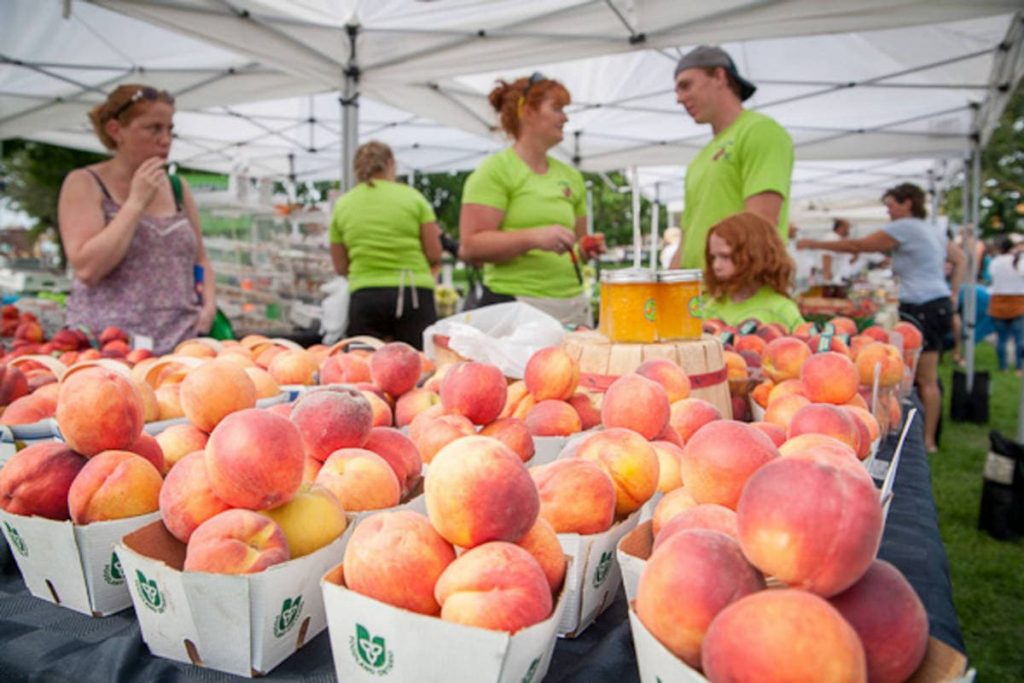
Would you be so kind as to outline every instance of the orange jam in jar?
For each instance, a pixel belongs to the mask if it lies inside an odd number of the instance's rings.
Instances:
[[[668,270],[659,272],[656,299],[656,308],[658,313],[656,326],[658,339],[663,341],[678,340],[696,340],[702,337],[702,319],[700,311],[700,301],[702,277],[702,270]]]
[[[627,270],[602,271],[600,288],[599,329],[611,342],[642,343],[651,343],[657,339],[657,308],[656,299],[657,279],[655,273],[649,270],[625,269]]]

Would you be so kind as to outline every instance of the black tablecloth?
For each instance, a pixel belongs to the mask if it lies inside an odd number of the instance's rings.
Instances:
[[[151,656],[143,641],[132,609],[106,618],[90,618],[32,597],[26,590],[8,546],[0,534],[0,681],[72,681],[76,683],[146,681],[240,681],[245,679]],[[929,614],[931,635],[961,651],[965,649],[953,604],[947,557],[939,536],[921,422],[917,419],[904,448],[879,556],[899,568],[918,592]],[[625,683],[639,680],[627,616],[626,600],[620,589],[619,597],[591,627],[575,640],[559,640],[546,681],[611,681]],[[264,680],[283,681],[333,681],[335,677],[328,636],[325,631],[270,673]],[[889,459],[896,443],[892,437],[883,443],[879,457]]]

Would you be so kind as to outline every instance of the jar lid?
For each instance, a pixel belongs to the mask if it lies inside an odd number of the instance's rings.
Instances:
[[[690,282],[701,282],[703,275],[702,271],[698,269],[675,269],[671,270],[666,270],[658,272],[658,281],[667,283]]]
[[[657,281],[656,273],[652,270],[648,269],[634,269],[607,270],[603,270],[601,274],[601,282],[617,284],[624,283],[653,283]]]

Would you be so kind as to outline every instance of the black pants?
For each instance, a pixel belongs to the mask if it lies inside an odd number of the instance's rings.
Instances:
[[[900,303],[899,312],[904,319],[912,319],[922,333],[923,337],[923,352],[936,351],[941,353],[944,349],[944,343],[946,336],[952,328],[953,310],[952,302],[949,297],[941,297],[921,304]]]
[[[433,290],[426,288],[417,288],[418,308],[413,308],[412,288],[406,287],[403,291],[403,309],[401,317],[396,317],[396,310],[399,288],[362,288],[352,294],[350,300],[347,336],[368,335],[387,341],[402,341],[419,350],[423,349],[423,340],[422,336],[424,329],[436,321],[437,317]]]

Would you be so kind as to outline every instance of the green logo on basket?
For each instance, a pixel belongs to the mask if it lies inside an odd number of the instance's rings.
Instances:
[[[526,673],[522,679],[522,683],[532,683],[540,662],[540,658],[538,657],[531,662],[529,667]]]
[[[28,557],[28,548],[18,531],[7,522],[5,521],[4,523],[10,543],[16,551],[24,557]]]
[[[654,299],[647,299],[644,304],[643,311],[644,317],[649,321],[654,322],[656,319],[656,307]]]
[[[279,638],[285,635],[297,622],[303,608],[302,595],[293,598],[286,598],[282,605],[281,611],[275,620],[274,625],[274,635]]]
[[[119,585],[123,584],[125,580],[120,561],[116,554],[112,552],[109,564],[105,565],[103,574],[106,582],[111,585]]]
[[[387,649],[385,638],[378,636],[372,636],[365,627],[357,623],[355,636],[350,638],[350,649],[358,665],[365,670],[376,675],[384,676],[390,672],[394,663],[394,656],[392,651]]]
[[[613,558],[612,551],[602,553],[594,574],[593,585],[596,588],[600,586],[606,580],[612,565]]]
[[[147,608],[157,613],[161,613],[165,611],[166,605],[161,592],[156,584],[155,580],[150,580],[140,571],[136,569],[136,586],[138,594]]]

